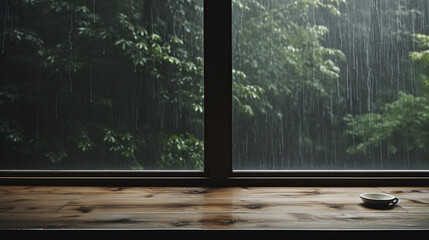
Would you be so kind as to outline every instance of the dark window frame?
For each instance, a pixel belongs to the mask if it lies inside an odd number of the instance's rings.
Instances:
[[[224,186],[427,186],[429,182],[429,171],[304,171],[232,171],[232,123],[231,119],[232,107],[232,78],[231,71],[232,67],[231,24],[231,0],[204,0],[204,58],[205,64],[204,103],[205,107],[204,116],[204,136],[205,148],[204,171],[66,171],[0,170],[0,185],[123,185],[146,186],[211,186],[215,187]]]

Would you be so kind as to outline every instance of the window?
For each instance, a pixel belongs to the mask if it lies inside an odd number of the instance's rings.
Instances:
[[[202,0],[186,1],[140,1],[90,0],[84,1],[3,1],[2,57],[0,134],[2,149],[1,169],[47,170],[204,170],[203,65],[204,16]]]
[[[232,14],[233,102],[233,170],[429,170],[429,136],[428,105],[429,101],[427,48],[428,49],[429,1],[350,0],[341,1],[235,0],[233,4]]]
[[[339,184],[360,184],[386,180],[395,184],[425,184],[429,178],[426,146],[428,130],[425,83],[429,74],[425,68],[429,0],[411,1],[399,0],[391,4],[383,0],[353,1],[226,0],[62,1],[19,1],[2,1],[2,48],[1,65],[6,71],[1,77],[0,128],[1,146],[0,177],[3,181],[40,183],[55,179],[73,183],[116,184],[120,183],[185,185],[190,184],[225,185],[230,184]]]

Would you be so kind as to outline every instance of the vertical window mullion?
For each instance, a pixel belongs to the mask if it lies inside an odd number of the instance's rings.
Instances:
[[[205,75],[206,79],[205,84],[205,118],[206,154],[209,174],[215,184],[223,182],[232,171],[231,158],[231,138],[232,80],[231,71],[232,67],[231,52],[231,0],[217,0],[215,1],[205,0],[205,45]]]

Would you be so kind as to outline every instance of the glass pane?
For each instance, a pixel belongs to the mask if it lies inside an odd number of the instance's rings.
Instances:
[[[0,62],[1,69],[0,102],[0,169],[93,170],[202,170],[204,153],[203,134],[203,0],[85,0],[30,0],[12,1],[1,1]]]
[[[310,0],[233,0],[232,44],[233,50],[233,170],[240,170],[425,170],[429,168],[429,0],[332,0],[328,1]]]

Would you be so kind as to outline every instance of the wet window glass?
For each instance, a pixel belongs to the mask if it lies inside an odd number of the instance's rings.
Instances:
[[[232,0],[233,118],[233,170],[429,170],[429,0],[424,0]]]
[[[0,49],[0,169],[51,170],[202,170],[204,161],[203,76],[203,0],[128,0],[5,0],[0,2]]]

